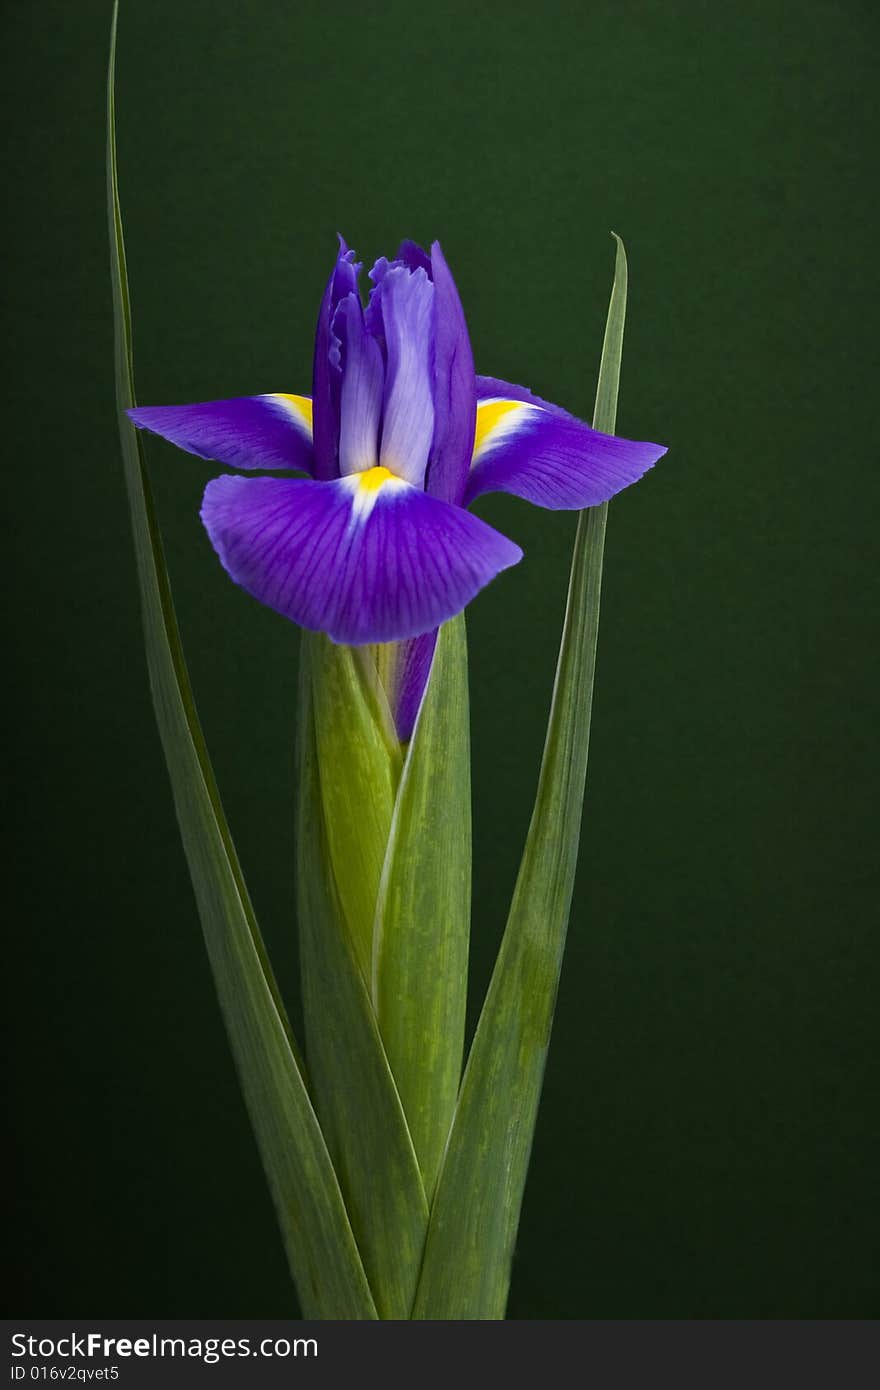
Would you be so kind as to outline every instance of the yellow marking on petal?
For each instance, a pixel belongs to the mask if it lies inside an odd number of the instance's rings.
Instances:
[[[377,491],[389,480],[400,481],[394,473],[386,467],[379,465],[365,470],[357,474],[359,491],[371,493]]]
[[[282,393],[274,393],[272,398],[276,400],[291,412],[297,423],[310,438],[312,436],[313,404],[311,398],[294,394]]]
[[[493,398],[478,402],[473,457],[474,461],[500,437],[509,433],[510,427],[515,425],[519,416],[531,412],[536,408],[528,403],[506,399]]]
[[[382,464],[356,473],[345,475],[343,480],[352,491],[353,502],[352,509],[352,524],[362,524],[369,518],[382,490],[389,489],[393,493],[401,489],[406,490],[411,486]],[[388,492],[384,493],[387,501]]]

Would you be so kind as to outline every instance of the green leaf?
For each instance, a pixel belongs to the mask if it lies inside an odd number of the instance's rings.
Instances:
[[[513,1251],[550,1036],[576,868],[589,739],[607,503],[580,514],[553,697],[535,805],[505,933],[470,1054],[434,1203],[414,1317],[426,1319],[503,1319]],[[626,300],[627,272],[624,248],[618,237],[615,273],[602,356],[593,424],[607,433],[614,430]]]
[[[371,680],[368,662],[359,650],[335,645],[323,636],[304,636],[301,651],[307,652],[313,674],[315,730],[319,749],[320,783],[326,833],[326,847],[354,953],[369,990],[372,972],[372,944],[376,903],[403,759],[379,679]]]
[[[157,720],[170,775],[177,815],[221,1008],[305,1316],[338,1319],[375,1319],[376,1310],[344,1205],[340,1188],[309,1096],[295,1043],[266,955],[220,801],[187,674],[144,458],[142,440],[123,413],[134,403],[131,316],[118,192],[115,139],[115,66],[118,5],[114,7],[109,65],[107,175],[116,355],[116,390],[123,461],[133,527],[149,674]]]
[[[471,811],[466,626],[463,615],[441,627],[427,688],[411,740],[396,801],[377,911],[373,948],[373,990],[380,1030],[405,1112],[428,1195],[432,1193],[454,1111],[461,1075],[466,1005],[471,883]]]
[[[336,874],[337,857],[330,851],[331,832],[341,848],[356,839],[359,826],[373,834],[376,786],[385,786],[381,730],[369,728],[377,712],[361,668],[360,655],[350,648],[335,646],[320,634],[302,633],[299,714],[298,893],[301,967],[309,1065],[315,1100],[380,1316],[391,1320],[410,1317],[427,1228],[428,1208],[412,1141],[382,1043]],[[347,882],[357,901],[367,891],[351,878]],[[363,793],[367,803],[362,816],[355,793]],[[346,796],[345,770],[356,774]],[[374,763],[373,780],[361,774]],[[331,796],[327,801],[325,779],[330,782]]]
[[[463,1044],[470,898],[470,804],[466,642],[463,617],[441,629],[425,697],[404,761],[377,672],[376,652],[338,646],[319,634],[303,634],[299,751],[298,879],[302,976],[309,1063],[317,1107],[381,1317],[409,1318],[416,1289],[428,1219],[428,1201],[447,1136],[459,1085]],[[372,973],[364,967],[372,950]]]

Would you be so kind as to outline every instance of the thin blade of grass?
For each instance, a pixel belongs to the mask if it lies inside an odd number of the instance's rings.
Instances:
[[[116,357],[116,389],[121,444],[134,536],[148,666],[157,721],[168,766],[176,810],[221,1009],[305,1317],[374,1320],[376,1311],[329,1154],[310,1100],[299,1056],[265,951],[223,811],[190,686],[145,465],[142,440],[123,412],[134,403],[131,317],[118,191],[115,136],[115,65],[118,4],[113,11],[109,68],[107,173]]]
[[[589,739],[607,504],[582,512],[578,524],[560,652],[536,800],[506,929],[471,1051],[432,1210],[423,1268],[413,1316],[423,1319],[502,1319],[505,1313],[513,1251],[549,1043],[577,862]],[[617,237],[617,255],[594,413],[594,427],[609,433],[614,431],[626,302],[627,271],[624,247]]]

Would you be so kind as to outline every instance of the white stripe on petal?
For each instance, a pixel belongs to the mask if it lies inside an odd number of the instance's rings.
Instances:
[[[380,464],[417,487],[423,485],[434,429],[433,392],[431,370],[432,326],[434,287],[423,270],[410,271],[402,267],[394,267],[386,272],[381,282],[381,305],[387,352],[387,361]]]
[[[352,496],[352,525],[363,525],[368,519],[379,500],[388,501],[402,490],[409,490],[411,485],[381,466],[353,474],[347,475],[343,481],[347,484]]]

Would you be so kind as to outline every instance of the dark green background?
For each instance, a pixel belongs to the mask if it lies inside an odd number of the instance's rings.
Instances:
[[[566,967],[515,1267],[511,1317],[851,1317],[876,1315],[878,1106],[874,639],[877,519],[875,189],[876,12],[870,3],[678,2],[381,4],[123,0],[119,60],[120,169],[134,303],[139,397],[147,403],[309,387],[312,325],[339,229],[369,259],[409,236],[442,239],[467,309],[478,366],[589,414],[612,267],[611,227],[626,238],[632,281],[618,428],[671,446],[655,473],[612,505],[585,834]],[[11,745],[7,958],[14,1032],[13,1312],[35,1315],[284,1316],[295,1305],[214,1001],[150,705],[113,411],[103,160],[107,2],[4,5],[7,229],[14,234],[7,343],[5,584],[11,610],[6,729]],[[237,591],[222,575],[196,517],[209,467],[156,443],[149,452],[192,674],[225,801],[272,954],[294,993],[291,777],[296,631]],[[470,614],[476,840],[474,947],[476,999],[488,978],[530,809],[562,613],[573,519],[490,497],[479,510],[524,545],[527,560],[478,599]]]

